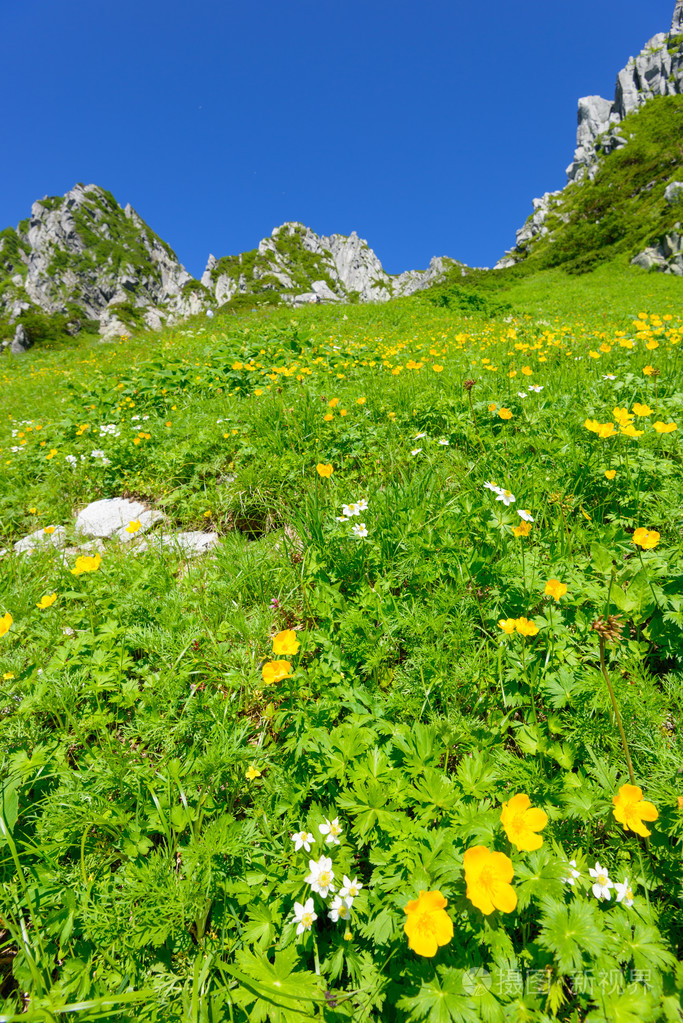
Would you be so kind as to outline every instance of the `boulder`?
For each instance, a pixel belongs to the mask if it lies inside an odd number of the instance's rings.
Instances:
[[[40,529],[28,535],[15,543],[14,548],[15,553],[32,553],[35,549],[47,547],[51,546],[57,549],[64,547],[66,543],[64,526],[55,526],[53,533],[46,533],[44,529]]]
[[[23,354],[31,347],[32,343],[28,336],[23,323],[16,326],[14,337],[11,343],[10,349],[13,354]]]
[[[132,521],[137,520],[142,521],[141,515],[150,514],[145,506],[139,502],[121,498],[99,500],[91,503],[78,514],[75,527],[77,532],[92,537],[108,537],[118,533]]]
[[[665,201],[670,204],[676,203],[683,199],[683,182],[675,181],[669,184],[666,188],[664,194]]]
[[[199,531],[188,531],[171,534],[163,534],[159,533],[143,539],[135,548],[136,552],[142,552],[150,550],[160,550],[164,548],[173,550],[187,558],[199,556],[207,553],[218,545],[219,541],[218,533],[206,533]]]

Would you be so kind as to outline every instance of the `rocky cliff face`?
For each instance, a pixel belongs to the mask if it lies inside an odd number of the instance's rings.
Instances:
[[[179,262],[174,252],[150,229],[130,205],[122,209],[111,194],[96,185],[77,185],[63,197],[47,197],[33,204],[30,218],[0,234],[0,316],[13,323],[22,313],[33,310],[66,316],[75,333],[84,321],[96,322],[101,335],[119,334],[135,326],[156,327],[208,307],[210,298]]]
[[[457,263],[447,257],[433,257],[428,270],[407,272],[393,276],[386,273],[374,251],[354,232],[350,235],[319,236],[309,228],[297,222],[289,222],[275,228],[270,237],[263,239],[256,250],[219,259],[211,255],[201,281],[219,306],[236,296],[270,292],[295,305],[318,302],[342,302],[346,301],[381,302],[400,295],[408,295],[429,286]]]
[[[659,33],[649,40],[638,55],[630,58],[627,64],[617,75],[614,100],[610,101],[598,96],[589,96],[579,99],[578,110],[577,143],[573,161],[567,169],[568,183],[575,183],[594,179],[599,170],[603,157],[627,145],[629,140],[621,130],[621,122],[654,98],[683,94],[683,0],[677,0],[670,31]],[[537,236],[547,236],[549,218],[561,210],[563,189],[533,200],[534,210],[523,227],[516,232],[516,246],[496,265],[497,269],[512,265],[525,255],[529,243]]]

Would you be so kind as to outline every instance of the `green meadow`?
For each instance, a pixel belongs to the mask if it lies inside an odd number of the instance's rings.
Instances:
[[[561,271],[479,273],[385,305],[258,309],[198,318],[158,334],[134,334],[113,344],[69,340],[0,359],[0,802],[0,1021],[114,1020],[123,1023],[404,1023],[679,1021],[683,1016],[683,491],[681,470],[683,314],[680,279],[606,263],[582,276]],[[89,501],[133,498],[166,517],[153,531],[85,547],[73,524]],[[197,558],[153,541],[159,530],[215,533],[217,545]],[[40,541],[30,554],[14,552],[14,543],[34,533]]]

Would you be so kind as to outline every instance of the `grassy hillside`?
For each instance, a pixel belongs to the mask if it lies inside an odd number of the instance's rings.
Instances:
[[[677,279],[607,266],[580,279],[557,269],[532,277],[514,269],[386,305],[257,310],[105,346],[70,342],[0,362],[0,694],[0,1020],[105,1019],[157,1023],[367,1021],[675,1020],[683,1009],[682,926],[683,582],[680,364],[683,328]],[[73,517],[89,500],[131,495],[166,514],[166,528],[216,532],[213,554],[190,560],[174,549],[108,540],[85,551]],[[34,531],[46,541],[28,557],[11,546]],[[65,550],[52,547],[52,526],[65,528]]]

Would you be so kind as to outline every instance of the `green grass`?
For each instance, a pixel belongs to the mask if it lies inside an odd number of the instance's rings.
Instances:
[[[0,613],[13,621],[0,640],[0,1020],[233,1021],[332,1021],[671,1020],[681,1015],[683,941],[680,848],[683,582],[680,355],[683,339],[676,280],[614,266],[580,277],[566,273],[481,275],[434,293],[384,304],[228,313],[107,346],[78,339],[43,345],[0,364],[0,547]],[[211,530],[220,536],[214,555],[188,562],[171,549],[145,552],[107,540],[96,570],[73,575],[82,542],[73,533],[74,514],[90,500],[127,494],[166,514],[169,528]],[[604,654],[639,786],[659,811],[647,843],[615,820],[613,799],[629,777],[592,623],[617,613],[623,630]],[[464,873],[464,853],[476,845],[510,857],[517,906],[483,915]],[[422,891],[441,891],[454,932],[433,958],[408,945],[405,908]],[[523,793],[547,815],[539,850],[516,849],[501,824],[502,804]],[[363,885],[346,919],[336,922],[305,878],[322,855],[331,856],[337,890],[347,878]],[[595,899],[588,871],[597,862],[633,888],[633,905]],[[29,557],[11,552],[14,541],[53,524],[67,527],[67,553],[46,546]],[[319,919],[297,937],[294,907],[310,898]],[[285,659],[292,675],[265,685],[263,664]],[[528,619],[533,635],[505,634],[499,621]],[[339,819],[340,845],[325,844],[319,825]],[[638,527],[661,533],[652,550],[633,544]],[[632,438],[616,426],[625,407],[642,435]],[[614,422],[615,436],[603,440],[583,424]],[[299,642],[281,654],[272,640],[284,631]],[[364,499],[368,507],[341,522],[343,506]],[[551,578],[568,587],[557,602],[545,592]],[[301,830],[313,834],[310,854],[291,840]],[[507,507],[485,484],[491,482],[515,495]],[[520,536],[520,509],[533,517],[528,536]],[[678,431],[657,433],[654,422],[678,423]],[[568,886],[569,859],[582,875]]]

